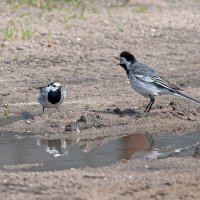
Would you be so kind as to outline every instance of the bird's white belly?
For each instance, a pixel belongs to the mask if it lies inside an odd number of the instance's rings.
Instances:
[[[152,83],[144,82],[137,79],[132,79],[131,82],[130,82],[133,89],[140,94],[145,97],[149,97],[149,95],[156,96],[161,95],[159,94],[160,90]]]

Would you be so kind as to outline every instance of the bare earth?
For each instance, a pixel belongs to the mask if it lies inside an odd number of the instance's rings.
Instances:
[[[10,5],[0,1],[0,82],[1,86],[0,95],[0,112],[2,120],[4,115],[17,116],[23,115],[23,119],[7,125],[0,127],[1,132],[9,130],[20,132],[32,132],[43,137],[49,136],[54,138],[62,136],[80,141],[87,139],[92,140],[103,136],[115,138],[134,133],[148,133],[152,134],[173,133],[187,133],[200,131],[200,107],[181,98],[169,96],[158,97],[151,113],[147,115],[141,114],[149,101],[133,91],[122,68],[118,66],[114,56],[118,56],[121,51],[127,50],[133,53],[138,60],[154,68],[162,76],[177,86],[182,88],[184,93],[200,100],[200,57],[200,28],[199,24],[200,14],[200,4],[197,0],[185,1],[155,1],[151,0],[131,1],[95,1],[85,1],[79,6],[68,4],[61,6],[51,12],[33,7]],[[19,172],[17,165],[12,171],[1,169],[0,176],[0,185],[1,199],[72,199],[76,200],[89,199],[200,199],[200,161],[196,158],[188,157],[186,158],[169,158],[162,160],[149,160],[137,159],[123,163],[117,163],[107,167],[94,169],[90,168],[78,169],[50,172]],[[60,113],[53,109],[47,109],[45,115],[41,117],[42,109],[36,100],[37,88],[43,85],[53,81],[61,82],[67,89],[67,99],[60,107]],[[12,29],[13,35],[10,39],[6,33],[7,28]],[[74,122],[85,116],[84,125]],[[30,30],[31,34],[25,33],[25,29]],[[66,124],[70,131],[65,131]]]

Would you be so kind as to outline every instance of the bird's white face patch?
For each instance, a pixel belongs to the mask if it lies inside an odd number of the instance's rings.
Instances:
[[[128,60],[124,57],[120,57],[120,64],[126,65],[127,69],[129,69],[129,65],[132,63],[130,61],[126,61]]]
[[[120,64],[126,64],[127,61],[126,58],[122,57],[120,57]]]
[[[61,88],[61,84],[59,83],[54,83],[51,85],[47,86],[47,91],[56,91]]]
[[[58,88],[62,87],[61,86],[61,84],[59,83],[53,83],[53,87],[54,86]]]

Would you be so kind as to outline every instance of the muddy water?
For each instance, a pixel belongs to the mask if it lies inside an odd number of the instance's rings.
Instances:
[[[129,160],[137,157],[154,158],[165,158],[171,156],[193,156],[195,149],[200,141],[200,134],[198,133],[188,134],[180,136],[176,135],[166,135],[150,137],[149,135],[139,134],[134,134],[111,141],[99,147],[95,147],[89,152],[82,151],[84,145],[65,140],[66,139],[52,140],[37,139],[30,135],[22,135],[10,133],[0,134],[0,165],[2,166],[6,165],[27,164],[31,164],[40,163],[40,166],[30,168],[29,170],[36,170],[40,171],[49,170],[58,170],[70,168],[78,168],[87,166],[94,167],[99,167],[109,165],[123,159]],[[88,141],[86,143],[91,143],[94,141]]]

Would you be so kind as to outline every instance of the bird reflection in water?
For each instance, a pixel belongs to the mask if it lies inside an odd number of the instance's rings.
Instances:
[[[154,143],[153,138],[148,134],[135,133],[135,134],[130,135],[120,138],[121,146],[121,159],[124,159],[129,160],[132,156],[134,154],[138,152],[147,152],[151,151],[152,147]]]
[[[48,140],[44,139],[37,139],[37,146],[43,146],[48,154],[52,155],[53,157],[57,157],[65,155],[69,154],[68,153],[68,148],[69,144],[67,144],[66,140],[61,138],[61,139]]]
[[[87,158],[94,161],[98,160],[98,162],[103,162],[106,160],[119,160],[124,159],[129,160],[132,156],[134,154],[138,152],[146,152],[151,150],[154,142],[151,136],[147,134],[135,133],[136,134],[129,135],[109,142],[99,146],[95,143],[96,141],[89,140],[79,144],[80,148],[85,155],[83,156],[83,154],[75,148],[74,147],[74,151],[76,151],[76,155],[79,157],[80,156],[84,157],[84,159]],[[64,139],[48,140],[42,139],[38,139],[37,141],[37,145],[39,146],[43,146],[46,152],[54,157],[64,156],[69,154],[69,149],[73,150],[71,142]],[[82,148],[82,146],[86,147],[85,146],[89,145],[93,147],[89,151],[85,152]],[[97,145],[92,145],[93,143]]]

